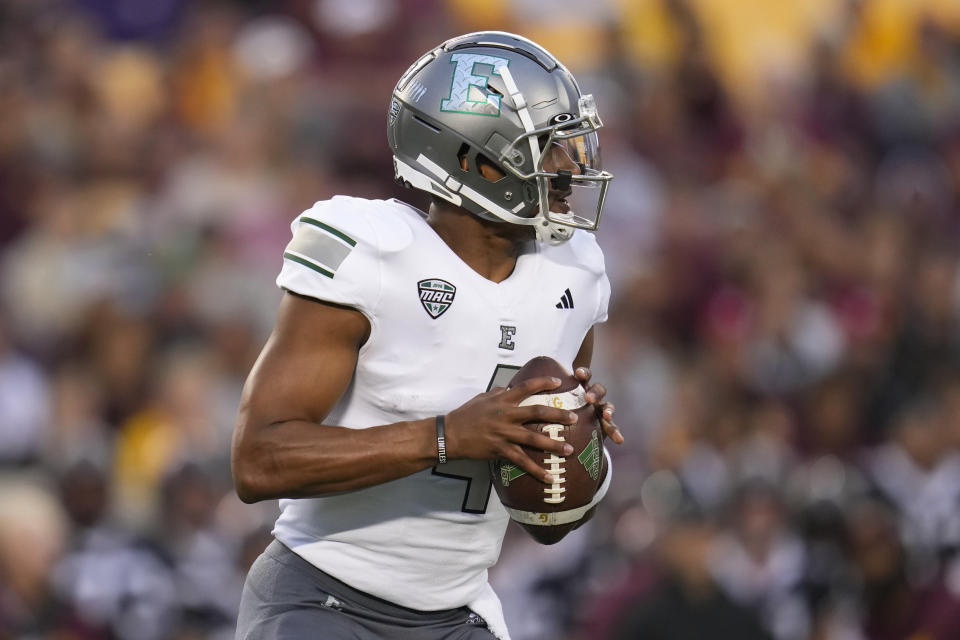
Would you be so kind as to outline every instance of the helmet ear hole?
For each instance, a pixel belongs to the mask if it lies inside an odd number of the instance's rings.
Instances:
[[[536,188],[532,185],[526,182],[523,186],[523,193],[525,202],[530,203],[534,203],[539,202],[539,196]]]
[[[467,143],[463,143],[460,147],[458,151],[457,156],[459,162],[460,168],[464,171],[469,171],[469,160],[468,156],[470,149],[469,145]]]
[[[477,154],[476,158],[477,162],[477,170],[481,177],[493,184],[505,178],[505,173],[491,160],[482,154]]]

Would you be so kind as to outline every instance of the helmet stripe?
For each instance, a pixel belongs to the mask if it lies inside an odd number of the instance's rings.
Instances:
[[[518,115],[524,128],[527,133],[533,132],[535,128],[524,98],[517,85],[508,67],[503,67],[500,71],[501,76],[512,100],[517,109]],[[538,166],[540,151],[534,136],[529,136],[529,140],[533,164],[534,168]]]

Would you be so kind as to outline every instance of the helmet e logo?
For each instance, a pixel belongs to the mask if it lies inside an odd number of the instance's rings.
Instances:
[[[488,90],[489,74],[477,73],[476,65],[489,65],[493,74],[500,75],[500,69],[509,65],[509,60],[499,57],[479,54],[461,53],[451,54],[451,60],[455,65],[449,96],[441,101],[441,111],[491,116],[498,117],[500,112],[501,95]]]

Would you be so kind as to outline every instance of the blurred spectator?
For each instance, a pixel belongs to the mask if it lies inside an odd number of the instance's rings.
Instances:
[[[942,418],[933,407],[923,403],[907,407],[894,419],[892,440],[878,449],[869,461],[869,471],[875,484],[883,494],[904,516],[901,527],[904,543],[931,553],[956,550],[960,545],[960,512],[956,509],[960,499],[960,452],[950,447]]]
[[[161,528],[157,542],[162,554],[170,564],[181,616],[179,626],[209,635],[231,635],[234,628],[244,576],[238,572],[235,559],[238,550],[225,541],[223,534],[215,529],[215,506],[227,488],[215,482],[210,473],[193,464],[188,464],[177,470],[164,480],[162,492]]]
[[[611,637],[620,640],[651,639],[690,640],[709,637],[719,640],[763,640],[770,637],[763,629],[753,612],[729,599],[714,580],[710,570],[710,557],[716,534],[715,527],[698,513],[683,513],[675,516],[656,549],[662,577],[658,584],[628,605]]]
[[[2,323],[0,323],[0,463],[8,464],[33,462],[40,456],[50,421],[50,393],[48,380],[42,368],[28,357],[17,353],[6,337]]]
[[[810,632],[810,615],[799,591],[807,560],[803,544],[787,530],[783,506],[773,487],[761,482],[753,482],[738,489],[730,515],[733,531],[719,540],[713,558],[713,568],[717,580],[725,592],[732,600],[758,611],[776,639],[800,639],[808,637]]]
[[[911,577],[907,554],[899,540],[894,515],[879,503],[867,501],[851,513],[849,521],[853,560],[863,580],[864,631],[867,638],[878,640],[888,640],[913,637],[926,637],[938,640],[958,637],[960,621],[960,597],[954,584],[945,584],[937,574]]]
[[[11,639],[54,633],[66,624],[67,614],[55,597],[49,576],[67,544],[69,532],[64,514],[54,496],[43,486],[27,478],[13,476],[0,478],[0,638]]]
[[[96,464],[80,462],[66,470],[61,480],[61,500],[74,526],[73,542],[52,574],[58,597],[69,607],[73,632],[89,638],[109,638],[114,637],[149,640],[167,637],[177,617],[176,586],[170,571],[157,554],[144,544],[131,538],[110,519],[111,503],[109,478]]]

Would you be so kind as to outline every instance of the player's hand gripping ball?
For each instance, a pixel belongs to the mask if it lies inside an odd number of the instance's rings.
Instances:
[[[592,515],[595,505],[591,504],[607,473],[607,463],[603,451],[603,430],[598,420],[595,407],[586,401],[584,388],[576,378],[553,358],[541,356],[528,361],[513,377],[507,387],[513,387],[531,378],[552,376],[562,380],[556,389],[535,394],[522,401],[520,405],[541,404],[574,411],[579,417],[574,425],[527,423],[526,427],[572,445],[575,453],[566,458],[538,450],[526,449],[531,458],[542,461],[542,465],[554,478],[554,483],[546,484],[534,478],[507,460],[499,459],[490,461],[493,483],[500,499],[514,520],[541,544],[554,544]]]

